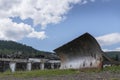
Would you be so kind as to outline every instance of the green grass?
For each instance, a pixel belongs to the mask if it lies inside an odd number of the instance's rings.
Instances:
[[[107,71],[114,72],[119,72],[120,74],[120,66],[111,66],[103,68],[103,71]]]
[[[112,67],[107,67],[103,68],[103,70],[92,69],[80,70],[69,69],[65,70],[40,70],[26,71],[17,71],[13,73],[12,74],[9,70],[3,73],[0,73],[0,78],[3,78],[7,76],[8,77],[24,78],[26,78],[39,77],[43,76],[42,77],[46,76],[44,77],[49,76],[47,77],[52,76],[66,75],[73,74],[77,74],[82,72],[90,74],[93,73],[98,73],[104,71],[116,72],[120,73],[120,66],[110,66]],[[116,80],[114,79],[113,79],[111,80]]]
[[[18,77],[23,78],[27,77],[25,78],[30,77],[34,77],[47,76],[52,76],[65,75],[74,74],[79,72],[76,70],[35,70],[33,71],[17,71],[14,73],[12,73],[9,71],[2,73],[0,73],[0,77],[10,76],[20,78]]]

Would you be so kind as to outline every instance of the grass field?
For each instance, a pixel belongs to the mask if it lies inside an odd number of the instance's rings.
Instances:
[[[82,72],[89,73],[87,74],[96,73],[103,72],[107,71],[115,73],[118,72],[116,73],[120,73],[120,66],[111,66],[113,67],[108,67],[104,68],[101,70],[90,70],[92,69],[87,70],[83,71],[85,70],[80,71],[82,70],[74,70],[70,69],[66,70],[40,70],[26,71],[17,71],[13,73],[12,73],[9,71],[3,72],[5,73],[0,73],[0,78],[4,78],[5,76],[9,77],[24,78],[32,77],[30,78],[35,77],[46,76],[44,77],[51,76],[58,76],[65,75],[78,74]]]
[[[75,74],[79,72],[76,70],[34,70],[32,71],[17,71],[13,73],[12,73],[9,71],[3,72],[5,73],[0,73],[0,77],[10,76],[19,78],[20,76],[20,78],[25,77],[23,78],[27,77],[25,78],[30,77],[34,77],[47,76],[53,76],[62,75]]]
[[[107,71],[116,72],[120,72],[120,65],[118,66],[111,66],[103,68],[103,71]]]

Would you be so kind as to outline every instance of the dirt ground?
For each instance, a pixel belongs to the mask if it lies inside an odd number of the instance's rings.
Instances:
[[[7,76],[3,78],[0,78],[0,80],[120,80],[120,73],[115,73],[111,72],[113,73],[109,72],[105,72],[93,73],[88,73],[82,72],[78,74],[66,75],[51,76],[43,77],[44,76],[38,77],[30,78],[32,77],[26,78],[21,78],[7,77]]]

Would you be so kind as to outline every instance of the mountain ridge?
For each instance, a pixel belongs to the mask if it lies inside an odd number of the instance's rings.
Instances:
[[[33,48],[33,47],[25,45],[26,44],[19,43],[14,41],[10,41],[0,40],[0,57],[9,57],[14,58],[12,57],[21,58],[27,58],[31,57],[42,58],[46,58],[57,57],[54,53],[45,51],[41,51]]]

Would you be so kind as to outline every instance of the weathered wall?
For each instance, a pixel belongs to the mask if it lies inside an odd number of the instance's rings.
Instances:
[[[61,61],[61,65],[60,69],[68,69],[69,68],[74,69],[87,68],[99,68],[102,61],[101,62],[101,58],[102,60],[101,55],[95,55],[94,57],[90,55],[79,55],[75,56],[73,52],[73,55],[69,56],[71,55],[68,55],[69,53],[64,54],[66,53],[59,53],[63,55],[60,55]]]
[[[87,33],[83,35],[68,43],[55,50],[53,50],[57,53],[61,60],[61,69],[66,69],[71,68],[75,69],[86,68],[100,68],[102,61],[102,55],[103,53],[99,45],[95,39],[96,38],[94,38],[89,34]]]

